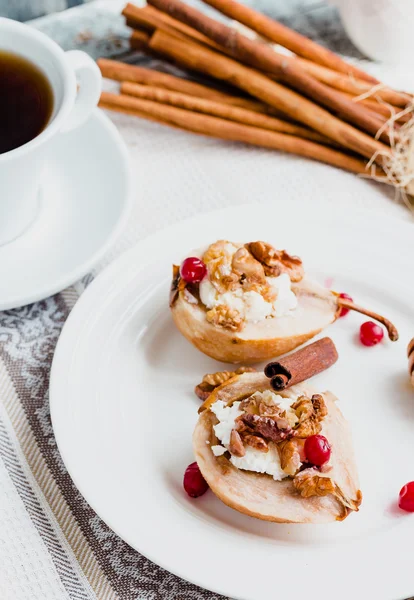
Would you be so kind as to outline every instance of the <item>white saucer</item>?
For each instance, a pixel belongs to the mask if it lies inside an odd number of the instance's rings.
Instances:
[[[16,240],[0,248],[0,310],[18,307],[47,297],[74,283],[93,268],[112,244],[126,220],[130,205],[128,155],[126,147],[118,131],[104,113],[97,109],[86,124],[75,131],[59,136],[47,165],[40,194],[40,206],[38,214],[31,226]]]

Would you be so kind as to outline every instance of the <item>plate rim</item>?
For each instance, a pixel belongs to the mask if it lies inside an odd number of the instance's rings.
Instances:
[[[77,485],[78,480],[67,459],[66,450],[62,448],[59,437],[56,433],[60,428],[55,429],[57,405],[55,400],[57,396],[57,386],[59,363],[64,355],[66,340],[68,333],[83,309],[83,305],[87,302],[93,291],[105,278],[109,279],[114,274],[118,273],[120,277],[131,262],[130,258],[136,253],[144,253],[146,245],[152,245],[165,235],[189,226],[193,223],[199,222],[207,215],[224,215],[235,210],[231,207],[205,213],[179,222],[173,225],[164,228],[138,242],[131,248],[123,253],[102,271],[82,295],[74,307],[65,324],[58,342],[53,360],[50,378],[50,408],[52,423],[56,437],[56,442],[64,463],[77,488],[102,520],[120,537],[140,553],[156,564],[179,577],[201,587],[205,586],[206,584],[181,573],[158,559],[139,547],[135,540],[131,540],[125,532],[121,532],[110,524],[112,519],[96,510],[96,505],[82,490],[82,486]],[[353,213],[352,220],[357,213],[359,217],[365,217],[370,219],[369,226],[376,230],[376,225],[373,221],[383,225],[385,229],[392,229],[391,221],[408,232],[413,225],[388,215],[374,215],[363,208]],[[227,589],[210,584],[207,589],[220,594],[235,596]],[[248,204],[238,205],[237,209],[263,209],[263,205]]]

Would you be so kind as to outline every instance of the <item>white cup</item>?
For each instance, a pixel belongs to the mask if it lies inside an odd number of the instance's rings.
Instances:
[[[344,27],[351,40],[364,54],[375,60],[379,60],[389,63],[411,63],[414,49],[414,0],[330,0],[339,10]]]
[[[0,50],[11,52],[28,59],[44,72],[52,88],[54,100],[53,112],[46,127],[38,136],[21,146],[10,151],[0,154],[0,246],[17,238],[31,223],[35,218],[39,208],[39,190],[44,166],[56,135],[77,127],[85,121],[98,103],[101,89],[101,73],[95,62],[85,53],[77,50],[65,52],[53,41],[42,33],[26,25],[4,18],[0,18]]]

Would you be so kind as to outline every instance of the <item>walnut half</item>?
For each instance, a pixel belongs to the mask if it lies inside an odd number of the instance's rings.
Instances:
[[[296,402],[292,406],[299,420],[299,426],[293,431],[296,438],[305,438],[320,433],[322,426],[320,422],[327,416],[327,410],[325,402],[322,395],[318,394],[314,394],[311,399],[305,396],[300,396]]]
[[[295,412],[299,420],[299,425],[305,421],[314,415],[314,408],[311,400],[307,396],[302,395],[298,399],[292,406],[292,408]]]
[[[320,497],[335,493],[336,487],[333,481],[325,475],[321,474],[313,468],[309,468],[302,471],[294,478],[293,483],[294,487],[300,494],[304,498],[308,498],[314,496],[318,496]]]
[[[336,519],[341,520],[347,517],[350,511],[358,511],[360,505],[362,501],[362,494],[360,490],[357,491],[356,499],[354,500],[345,495],[338,485],[328,476],[317,471],[313,468],[308,468],[296,475],[293,480],[293,484],[296,491],[298,491],[303,498],[308,498],[314,496],[322,497],[333,494],[341,504],[343,508],[343,514]]]
[[[232,259],[232,269],[239,277],[244,276],[249,283],[254,283],[262,285],[266,284],[265,274],[263,265],[259,261],[254,258],[247,248],[243,247],[237,250]]]
[[[313,415],[301,423],[294,431],[295,437],[302,438],[306,438],[315,435],[319,434],[322,429],[322,426],[315,415]]]
[[[205,401],[209,396],[215,388],[224,383],[233,377],[247,372],[254,372],[257,370],[252,367],[242,367],[244,366],[238,368],[234,371],[223,371],[204,375],[202,381],[195,388],[195,393],[201,400]]]
[[[270,244],[260,241],[248,243],[248,247],[250,252],[264,267],[265,274],[269,276],[278,276],[284,273],[288,274],[292,282],[298,282],[302,280],[304,275],[304,271],[301,259],[299,257],[290,255],[284,250],[277,250]]]
[[[304,440],[291,439],[286,441],[280,442],[277,446],[283,471],[287,474],[293,477],[298,471],[302,464],[301,455],[304,451]]]

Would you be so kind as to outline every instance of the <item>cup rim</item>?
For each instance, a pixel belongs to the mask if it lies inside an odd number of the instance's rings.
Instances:
[[[64,120],[68,115],[74,103],[76,95],[76,78],[74,73],[66,61],[65,52],[58,44],[42,32],[29,25],[0,16],[0,29],[22,33],[44,47],[58,61],[63,82],[63,92],[61,105],[55,116],[37,136],[28,142],[18,147],[4,153],[0,154],[0,163],[19,158],[44,143],[57,133],[62,125]],[[19,54],[19,49],[16,47],[16,54]]]

